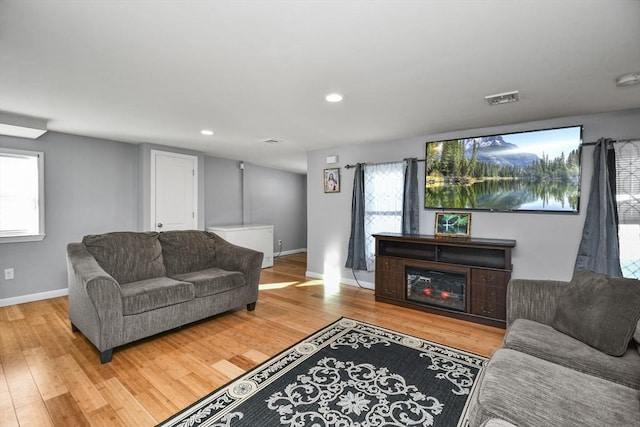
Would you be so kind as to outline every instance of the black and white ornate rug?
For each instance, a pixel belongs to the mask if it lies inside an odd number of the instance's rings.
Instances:
[[[254,427],[275,426],[304,427],[441,426],[465,426],[469,398],[487,359],[483,357],[348,318],[342,318],[333,323],[202,399],[159,425],[163,427],[216,427],[239,426]]]

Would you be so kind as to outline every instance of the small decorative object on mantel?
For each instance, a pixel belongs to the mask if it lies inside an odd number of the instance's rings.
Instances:
[[[471,213],[457,213],[437,212],[435,218],[435,236],[440,237],[470,237],[471,217]]]
[[[330,168],[328,169],[324,169],[324,193],[335,193],[340,192],[340,168]]]

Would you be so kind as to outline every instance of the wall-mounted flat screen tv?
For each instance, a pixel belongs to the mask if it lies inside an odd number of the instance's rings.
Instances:
[[[513,212],[539,212],[578,213],[579,208],[581,172],[580,151],[582,140],[582,126],[569,127],[430,142],[426,142],[425,171],[425,208],[434,209],[483,210]]]

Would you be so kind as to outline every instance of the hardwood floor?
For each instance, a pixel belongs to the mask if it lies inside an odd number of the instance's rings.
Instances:
[[[98,351],[79,333],[72,333],[67,316],[67,298],[63,297],[0,308],[0,426],[150,426],[160,422],[223,384],[340,317],[350,317],[486,356],[500,346],[505,331],[500,329],[375,302],[373,291],[345,285],[333,292],[324,289],[322,281],[305,278],[306,254],[297,254],[275,259],[275,267],[262,270],[260,297],[255,311],[237,310],[116,349],[111,364],[100,365]]]

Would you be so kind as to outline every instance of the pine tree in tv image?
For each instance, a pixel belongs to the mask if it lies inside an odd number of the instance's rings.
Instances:
[[[425,166],[425,207],[436,209],[469,209],[507,211],[539,211],[577,213],[579,208],[580,178],[580,145],[582,141],[582,126],[441,141],[427,142]]]

